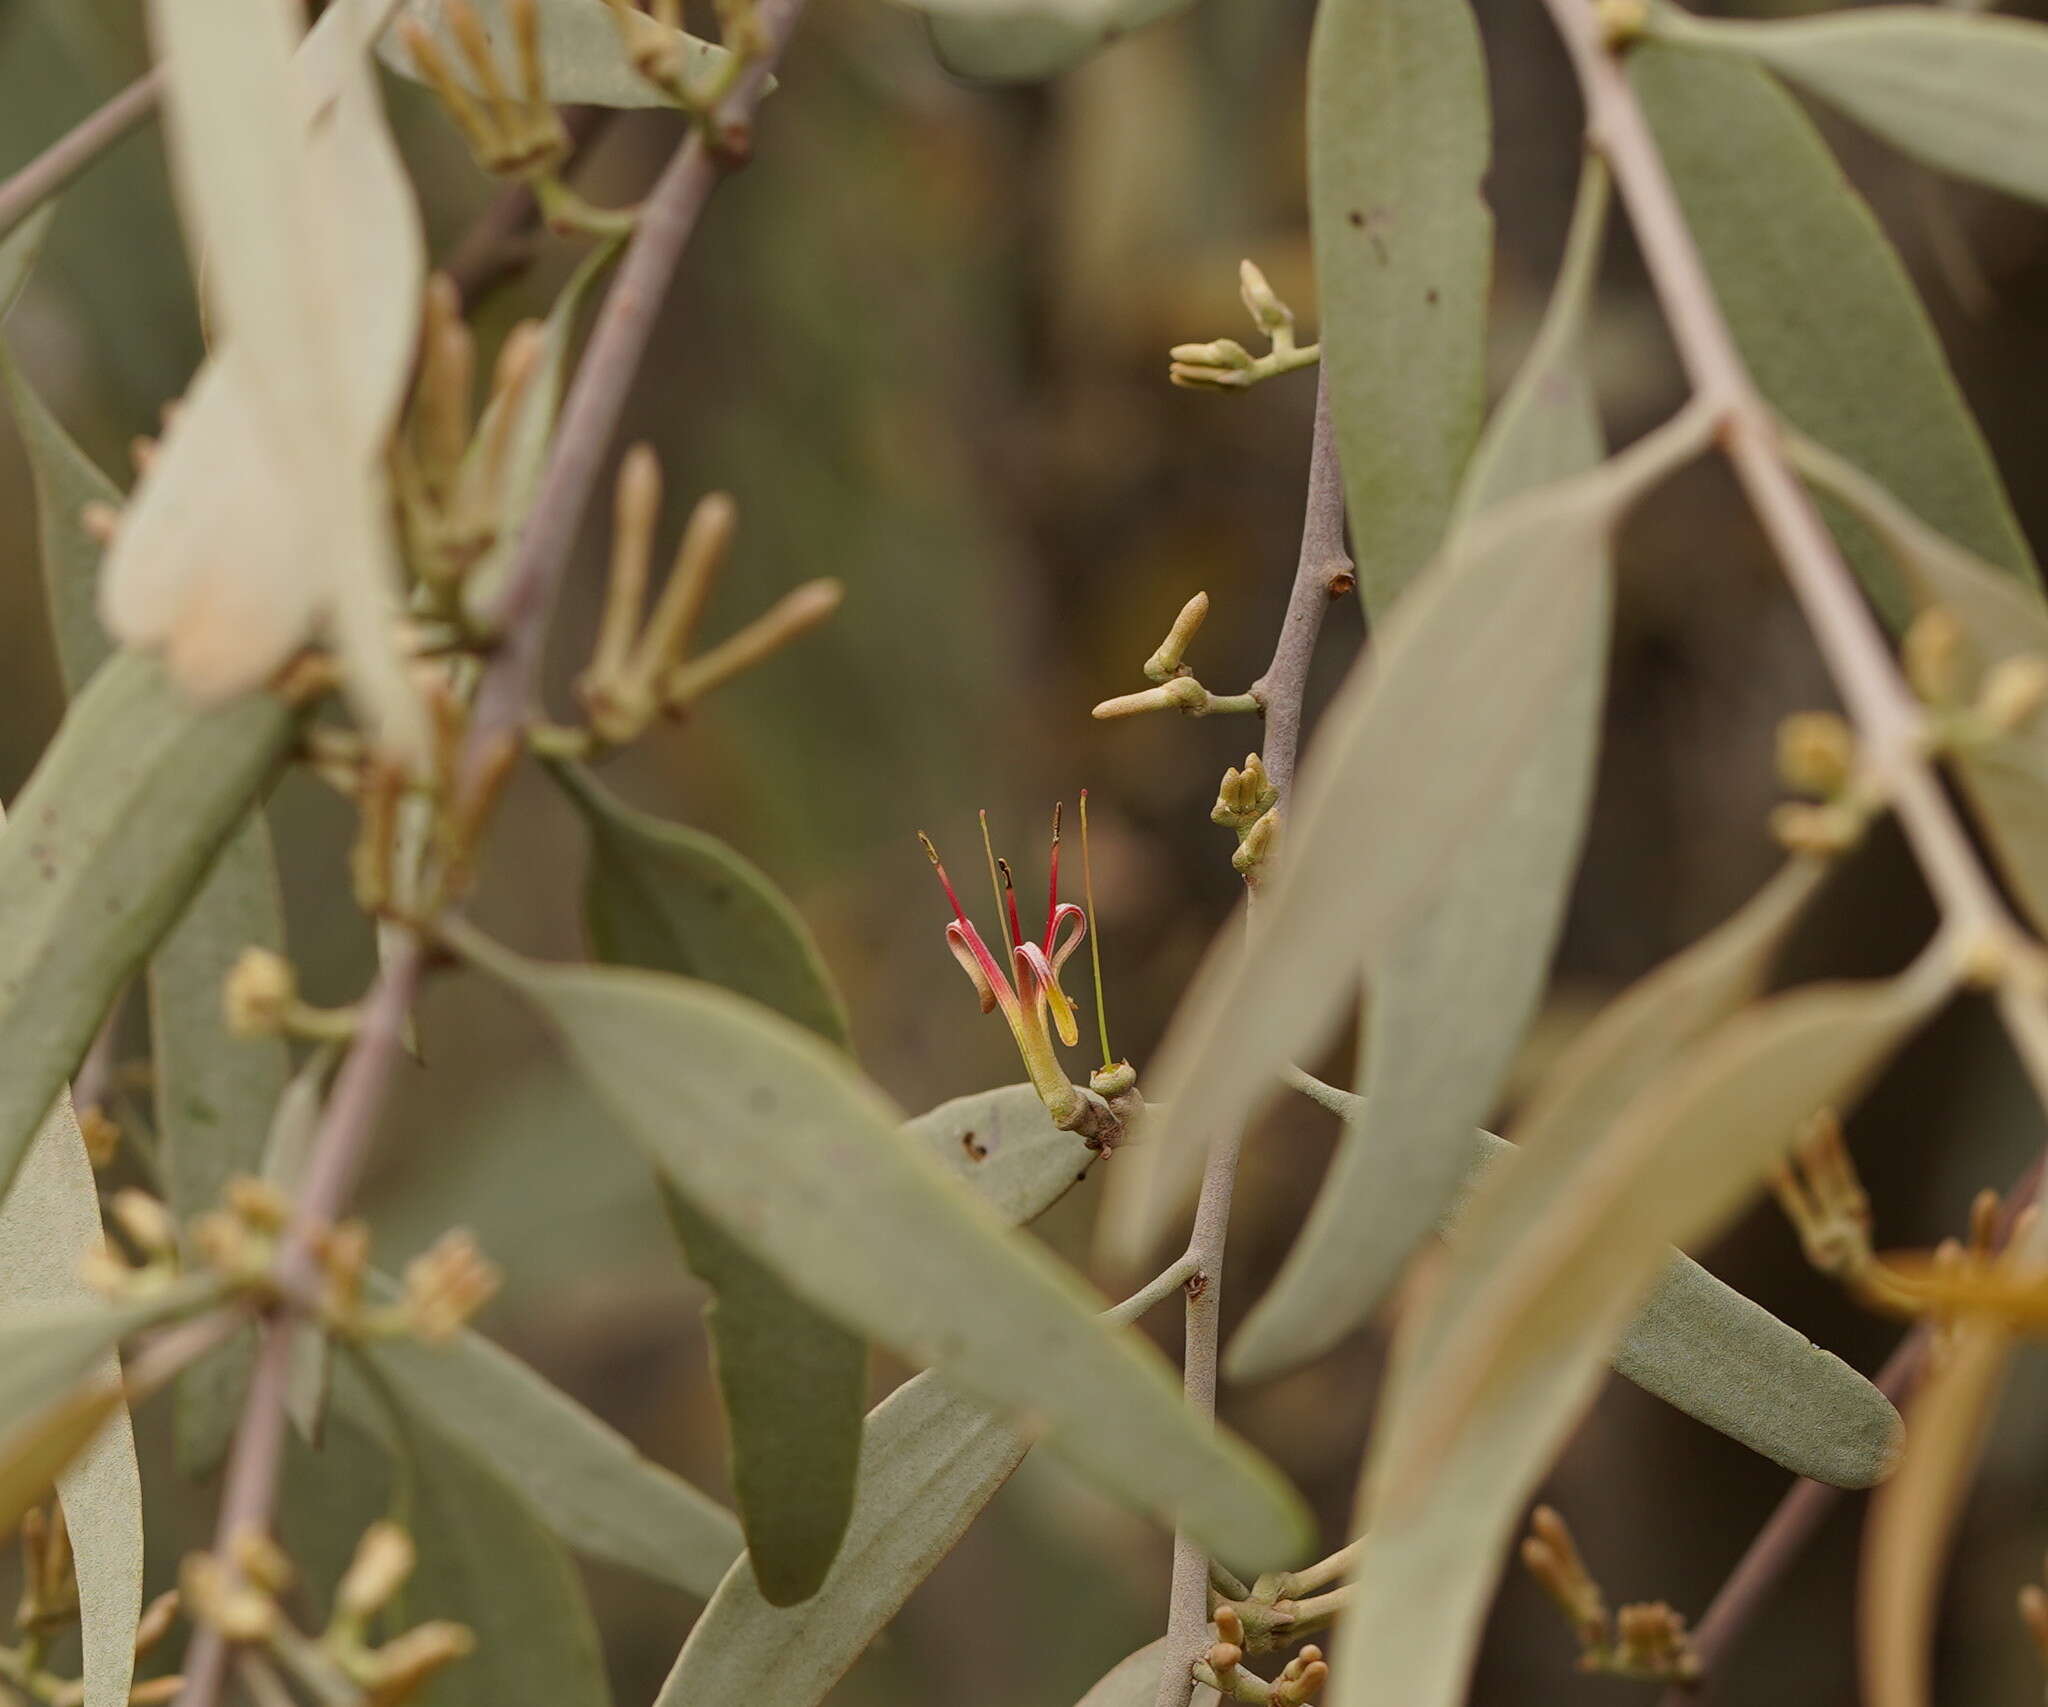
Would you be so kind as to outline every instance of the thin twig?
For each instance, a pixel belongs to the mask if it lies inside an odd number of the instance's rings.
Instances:
[[[750,60],[716,113],[694,129],[649,195],[565,401],[554,448],[493,616],[505,640],[497,664],[479,690],[474,727],[491,736],[516,728],[527,716],[545,643],[544,614],[552,602],[679,261],[709,196],[722,177],[745,158],[754,108],[802,10],[803,0],[762,0],[755,13],[764,51]]]
[[[277,1272],[280,1289],[287,1299],[301,1297],[317,1277],[317,1244],[349,1202],[389,1092],[392,1072],[404,1052],[406,1023],[425,960],[419,937],[409,932],[395,938],[378,977],[363,1005],[361,1028],[336,1078],[311,1149],[302,1188],[281,1243]],[[267,1320],[229,1458],[216,1531],[215,1552],[230,1569],[236,1538],[268,1531],[284,1449],[293,1343],[301,1323],[291,1308],[279,1308]],[[198,1628],[188,1650],[180,1707],[211,1707],[219,1698],[228,1646],[215,1625]]]
[[[803,0],[762,0],[757,16],[767,47],[741,74],[718,110],[694,129],[649,198],[569,394],[531,524],[513,564],[499,615],[504,642],[484,673],[465,746],[463,775],[473,779],[527,715],[547,617],[581,514],[678,262],[709,191],[743,153],[754,107],[801,10]],[[363,1006],[362,1023],[326,1105],[276,1270],[281,1296],[292,1305],[302,1301],[317,1278],[317,1244],[350,1200],[404,1043],[407,1018],[424,968],[426,948],[415,932],[397,933]],[[290,1307],[276,1310],[266,1325],[228,1463],[215,1549],[229,1569],[235,1537],[269,1529],[288,1424],[286,1404],[297,1319]],[[217,1707],[225,1672],[228,1648],[216,1627],[206,1626],[192,1640],[179,1707]]]
[[[1262,761],[1283,810],[1293,779],[1298,751],[1303,695],[1314,650],[1330,600],[1348,590],[1353,565],[1344,548],[1344,509],[1326,377],[1319,375],[1303,536],[1288,605],[1271,663],[1252,690],[1265,707],[1265,735]],[[1195,1266],[1187,1284],[1183,1381],[1186,1402],[1200,1417],[1214,1418],[1222,1272],[1240,1145],[1235,1138],[1212,1149],[1207,1161],[1186,1257]],[[1164,1662],[1154,1707],[1187,1707],[1193,1688],[1192,1665],[1207,1646],[1209,1561],[1201,1546],[1181,1530],[1176,1533]]]
[[[1263,707],[1265,729],[1261,761],[1283,809],[1292,785],[1298,753],[1304,692],[1314,651],[1329,604],[1355,586],[1354,566],[1345,546],[1343,490],[1334,437],[1326,369],[1319,371],[1303,536],[1293,584],[1272,661],[1250,691]]]
[[[454,284],[464,312],[470,312],[483,295],[525,269],[534,258],[542,216],[535,190],[524,182],[501,189],[449,252],[440,269]],[[615,116],[611,109],[581,107],[564,110],[563,117],[571,146],[579,155],[591,146]]]
[[[1587,0],[1544,0],[1571,54],[1585,100],[1589,140],[1611,166],[1685,371],[1696,393],[1722,419],[1721,443],[1791,584],[1838,689],[1860,732],[1864,763],[1888,796],[1949,925],[1995,950],[2023,951],[2026,939],[2002,903],[1947,798],[1928,755],[1925,719],[1850,571],[1784,451],[1777,420],[1735,345],[1645,117],[1619,60],[1603,38],[1599,21]],[[2048,1055],[2028,1063],[2038,1088],[2048,1094]]]
[[[154,112],[163,84],[161,68],[153,68],[123,89],[0,185],[0,237],[4,235]]]

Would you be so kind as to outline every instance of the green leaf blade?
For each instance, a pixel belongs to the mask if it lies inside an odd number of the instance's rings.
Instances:
[[[1355,540],[1360,588],[1375,619],[1437,550],[1481,422],[1486,300],[1491,269],[1492,219],[1481,192],[1491,147],[1488,95],[1478,32],[1465,0],[1330,0],[1318,9],[1309,68],[1309,164],[1311,220],[1322,309],[1321,337],[1350,515],[1371,520]]]
[[[1276,1564],[1307,1543],[1307,1518],[1296,1496],[1248,1448],[1193,1421],[1162,1358],[1138,1337],[1097,1324],[1088,1290],[1055,1260],[1021,1240],[903,1136],[893,1111],[835,1049],[755,1005],[711,988],[643,973],[540,967],[465,933],[463,952],[538,1008],[560,1037],[574,1066],[666,1176],[814,1304],[1008,1410],[1033,1417],[1049,1444],[1113,1492],[1184,1525],[1208,1546],[1247,1565]]]
[[[1878,479],[1928,524],[2025,582],[2038,584],[2038,572],[1989,453],[1897,254],[1796,103],[1768,74],[1731,56],[1648,42],[1631,52],[1628,67],[1730,328],[1760,388],[1795,427]],[[1827,518],[1875,605],[1895,625],[1908,614],[1900,579],[1882,546],[1835,508]]]
[[[72,704],[54,741],[13,806],[14,828],[0,838],[0,1182],[11,1178],[29,1139],[95,1033],[115,993],[173,924],[219,848],[269,782],[291,739],[297,721],[290,709],[264,694],[251,694],[210,710],[192,708],[154,660],[123,654],[110,658]]]
[[[1926,6],[1873,6],[1830,17],[1746,22],[1671,17],[1672,38],[1749,57],[1791,79],[1925,164],[2035,202],[2048,202],[2048,30],[2034,22]]]
[[[1542,993],[1577,860],[1592,788],[1604,690],[1611,570],[1604,553],[1593,580],[1574,578],[1576,631],[1559,634],[1558,684],[1492,810],[1446,851],[1438,897],[1364,950],[1367,1002],[1362,1062],[1368,1090],[1288,1260],[1229,1348],[1229,1373],[1244,1381],[1274,1376],[1335,1344],[1371,1312],[1459,1187],[1467,1131],[1486,1117]],[[1481,442],[1459,507],[1467,514],[1594,468],[1605,454],[1599,419],[1579,348],[1604,234],[1608,186],[1604,167],[1587,166],[1559,281],[1535,345]]]

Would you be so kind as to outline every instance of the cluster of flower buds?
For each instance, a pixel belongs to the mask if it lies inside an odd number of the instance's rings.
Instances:
[[[274,1543],[261,1534],[245,1533],[234,1542],[228,1562],[204,1552],[187,1556],[181,1570],[182,1593],[193,1618],[241,1648],[261,1652],[304,1686],[314,1700],[355,1700],[367,1707],[401,1707],[435,1674],[474,1650],[474,1635],[466,1626],[439,1620],[418,1625],[377,1646],[366,1639],[371,1620],[388,1606],[415,1567],[411,1538],[395,1524],[382,1521],[366,1531],[338,1588],[328,1626],[315,1638],[295,1627],[278,1601],[294,1581],[291,1563]]]
[[[316,1241],[317,1293],[292,1302],[313,1312],[328,1331],[356,1340],[406,1336],[431,1344],[447,1343],[495,1293],[502,1277],[466,1229],[452,1229],[406,1266],[400,1297],[387,1305],[365,1300],[371,1242],[366,1224],[351,1219],[325,1230]],[[193,1218],[189,1241],[196,1260],[233,1290],[269,1303],[277,1295],[279,1254],[292,1209],[287,1199],[273,1184],[242,1176],[229,1181],[221,1208]],[[130,1220],[152,1222],[151,1260],[166,1275],[176,1275],[178,1260],[175,1230],[161,1204],[138,1193],[117,1193],[112,1209],[118,1225],[140,1246]],[[119,1291],[133,1291],[139,1270],[124,1268],[102,1284]],[[148,1206],[148,1216],[140,1216],[130,1198]]]
[[[1984,668],[1979,664],[1961,621],[1949,609],[1937,605],[1921,610],[1907,630],[1901,646],[1902,667],[1912,688],[1931,714],[1932,732],[1939,746],[1965,748],[1982,745],[2025,729],[2048,702],[2048,659],[2029,653],[2012,654]]]
[[[1936,1324],[1935,1351],[1937,1361],[1948,1354],[1957,1328],[1966,1320],[1991,1321],[2009,1330],[2036,1336],[2048,1334],[2048,1272],[2015,1254],[2027,1245],[2039,1211],[2032,1204],[2007,1221],[1998,1193],[1986,1188],[1972,1202],[1967,1237],[1944,1239],[1930,1252],[1887,1252],[1872,1266],[1880,1284],[1862,1289],[1867,1302],[1898,1314],[1923,1316]]]
[[[570,145],[566,129],[546,95],[540,41],[539,0],[505,0],[504,14],[510,27],[517,92],[509,88],[486,22],[471,0],[446,0],[440,10],[452,36],[460,68],[452,63],[430,31],[413,16],[401,17],[396,27],[401,45],[451,117],[480,166],[490,173],[528,181],[552,172],[566,156]]]
[[[1214,695],[1199,682],[1184,661],[1185,652],[1206,619],[1211,604],[1206,592],[1198,592],[1182,607],[1163,641],[1143,665],[1143,674],[1156,686],[1096,704],[1091,714],[1097,719],[1112,719],[1158,710],[1172,709],[1197,717],[1219,712],[1260,712],[1263,708],[1255,693],[1226,696]]]
[[[1580,1650],[1580,1670],[1642,1681],[1684,1683],[1698,1679],[1699,1667],[1683,1617],[1664,1602],[1625,1605],[1610,1619],[1603,1593],[1583,1561],[1568,1526],[1556,1510],[1542,1505],[1531,1516],[1531,1529],[1519,1552],[1523,1565],[1556,1604],[1569,1625]]]
[[[376,918],[425,928],[469,890],[483,831],[520,752],[519,735],[505,730],[470,750],[467,741],[471,707],[443,673],[436,671],[421,676],[420,697],[429,714],[431,736],[424,764],[415,770],[377,755],[347,734],[316,743],[309,756],[319,776],[358,804],[358,829],[351,855],[351,873],[357,905]],[[292,1004],[281,1011],[285,1032],[321,1042],[342,1041],[353,1034],[359,1016],[354,1008],[323,1010]],[[282,1000],[283,978],[272,967],[267,985],[253,974],[240,994],[255,1003],[237,1010],[251,1028],[274,1021],[262,999]]]
[[[21,1520],[22,1588],[15,1619],[17,1643],[0,1646],[0,1673],[8,1700],[26,1699],[49,1707],[82,1707],[85,1697],[83,1679],[66,1678],[46,1668],[46,1656],[54,1639],[79,1618],[79,1599],[70,1542],[61,1507],[54,1502],[48,1508],[32,1507]],[[143,1611],[137,1627],[133,1650],[139,1660],[163,1642],[177,1616],[180,1598],[174,1590],[158,1597]],[[130,1707],[155,1707],[174,1698],[183,1687],[183,1678],[175,1675],[134,1682],[129,1697]]]
[[[541,368],[545,338],[539,321],[522,321],[503,339],[482,413],[471,412],[476,366],[475,337],[462,315],[458,291],[448,275],[435,273],[425,287],[417,374],[406,418],[392,445],[393,482],[407,555],[427,613],[460,623],[463,617],[463,591],[473,570],[502,538],[514,498],[512,467],[525,404]]]
[[[746,63],[765,52],[768,44],[752,0],[713,0],[725,54],[714,60],[684,32],[683,0],[653,0],[647,11],[627,0],[607,0],[628,59],[640,76],[685,110],[698,115],[708,115],[723,98]]]
[[[576,687],[589,723],[585,744],[616,746],[637,738],[659,716],[677,717],[716,688],[753,667],[828,617],[840,604],[844,590],[836,579],[816,579],[790,592],[757,619],[698,658],[686,657],[708,594],[730,548],[738,517],[731,497],[715,492],[698,501],[684,530],[670,574],[642,626],[652,553],[662,505],[662,478],[656,454],[645,444],[632,447],[623,459],[617,483],[610,574],[595,650]]]
[[[1836,855],[1855,845],[1871,821],[1879,801],[1858,775],[1856,740],[1847,722],[1833,712],[1804,712],[1783,719],[1777,734],[1777,766],[1781,782],[1790,790],[1814,798],[1783,803],[1772,812],[1771,828],[1778,841],[1790,851],[1823,857]]]
[[[1867,1284],[1873,1263],[1871,1206],[1846,1145],[1840,1119],[1827,1109],[1812,1118],[1795,1141],[1789,1156],[1768,1177],[1774,1196],[1799,1237],[1806,1259],[1817,1271],[1853,1287]]]
[[[1233,1700],[1276,1707],[1303,1707],[1316,1699],[1327,1681],[1329,1669],[1318,1646],[1305,1645],[1276,1678],[1269,1681],[1244,1669],[1246,1630],[1236,1610],[1228,1604],[1216,1608],[1213,1618],[1218,1638],[1193,1665],[1194,1679]]]
[[[1207,343],[1182,344],[1171,348],[1169,378],[1177,387],[1240,392],[1263,379],[1317,363],[1319,345],[1296,346],[1294,312],[1275,293],[1259,268],[1247,258],[1240,264],[1240,294],[1249,315],[1270,346],[1268,354],[1255,358],[1236,340],[1226,338]]]
[[[1247,754],[1243,769],[1227,768],[1211,816],[1214,823],[1236,830],[1240,842],[1232,857],[1233,868],[1250,881],[1269,857],[1282,819],[1277,807],[1278,793],[1267,774],[1257,752]]]

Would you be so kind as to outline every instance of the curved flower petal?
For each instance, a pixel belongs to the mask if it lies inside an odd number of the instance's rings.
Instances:
[[[1060,1042],[1071,1047],[1078,1041],[1078,1025],[1074,1005],[1059,986],[1056,975],[1043,950],[1035,943],[1020,944],[1015,953],[1019,968],[1019,990],[1024,1000],[1040,1013],[1049,1005]]]
[[[1056,906],[1048,926],[1046,949],[1055,981],[1066,960],[1080,944],[1086,934],[1087,922],[1084,910],[1077,905],[1067,903]],[[1058,941],[1060,931],[1066,924],[1074,927],[1070,936],[1063,942]]]
[[[975,985],[983,1014],[991,1011],[1001,1002],[1007,1014],[1017,1006],[1017,998],[1008,981],[971,924],[957,921],[946,925],[944,932],[949,949]]]

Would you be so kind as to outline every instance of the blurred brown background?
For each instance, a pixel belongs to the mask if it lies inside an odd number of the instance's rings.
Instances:
[[[1313,379],[1300,374],[1234,400],[1169,389],[1165,347],[1243,331],[1234,267],[1251,254],[1313,328],[1300,147],[1307,0],[1206,0],[1046,88],[972,89],[937,70],[915,15],[875,0],[839,0],[806,19],[752,169],[717,198],[641,380],[629,427],[663,452],[673,531],[694,494],[721,485],[740,499],[742,539],[707,626],[715,637],[806,577],[840,575],[849,595],[836,623],[617,763],[614,779],[636,802],[727,835],[792,890],[849,996],[867,1068],[910,1109],[1017,1076],[1002,1027],[980,1018],[939,937],[945,913],[912,836],[924,827],[968,869],[978,806],[1035,887],[1050,804],[1090,788],[1114,1041],[1142,1065],[1198,953],[1234,899],[1228,835],[1206,821],[1218,776],[1257,736],[1228,720],[1091,723],[1089,704],[1130,687],[1175,608],[1198,587],[1215,601],[1193,659],[1219,691],[1250,681],[1270,651],[1297,539]],[[373,1183],[379,1243],[403,1257],[454,1221],[473,1225],[510,1275],[490,1326],[660,1458],[716,1489],[722,1452],[694,1299],[635,1157],[571,1109],[541,1040],[488,991],[458,978],[433,991],[422,1020],[429,1065],[410,1074]],[[1769,869],[1770,731],[1785,711],[1828,702],[1814,655],[1727,483],[1698,471],[1663,493],[1628,540],[1602,791],[1538,1059],[1602,997],[1731,909]],[[1166,1540],[1050,1465],[1032,1459],[836,1700],[1060,1707],[1160,1626]],[[80,439],[114,470],[197,359],[198,330],[154,138],[132,140],[72,192],[8,338]],[[1859,137],[1830,128],[1913,264],[2035,539],[2044,539],[2048,226],[2027,209],[1924,177]],[[1605,1397],[1549,1485],[1614,1599],[1667,1598],[1694,1616],[1784,1484],[1782,1474],[1623,1386]],[[1924,1243],[1955,1227],[1973,1190],[2016,1174],[2043,1127],[1983,1012],[1946,1017],[1883,1084],[1853,1128],[1888,1244]],[[1541,308],[1576,172],[1576,105],[1537,7],[1481,0],[1496,95],[1496,377],[1504,381]],[[1945,1700],[2021,1701],[2041,1687],[2010,1604],[2048,1539],[2037,1426],[2048,1392],[2024,1363],[1963,1538],[1947,1621]],[[26,158],[140,66],[133,0],[0,0],[0,171]],[[1838,1518],[1738,1651],[1720,1699],[1765,1704],[1847,1702],[1854,1518]],[[1226,1400],[1229,1417],[1301,1481],[1340,1538],[1381,1350],[1363,1337],[1307,1372]],[[28,475],[0,423],[0,786],[16,788],[60,714],[36,577]],[[365,977],[368,941],[338,895],[349,820],[329,795],[294,780],[273,801],[291,889],[295,951],[317,996],[347,999]],[[530,781],[501,821],[480,915],[524,948],[573,954],[579,839],[567,812]],[[1835,887],[1797,955],[1803,972],[1898,964],[1927,926],[1926,906],[1894,841],[1881,833]],[[1233,1312],[1270,1276],[1305,1205],[1332,1136],[1321,1115],[1285,1107],[1251,1150],[1227,1289]],[[1710,1255],[1720,1272],[1867,1369],[1894,1337],[1804,1270],[1787,1229],[1759,1210]],[[1674,403],[1675,373],[1624,240],[1614,244],[1596,351],[1613,431],[1630,436]],[[1507,1584],[1473,1699],[1526,1706],[1611,1696],[1629,1687],[1575,1676],[1567,1637],[1534,1590]],[[650,1699],[695,1609],[680,1597],[609,1572],[592,1580],[622,1704]],[[492,193],[418,90],[389,91],[441,253]],[[644,115],[613,124],[580,176],[596,200],[630,200],[670,145],[673,123]],[[543,308],[574,257],[550,243],[532,273],[481,310],[488,336]],[[594,533],[558,627],[557,692],[588,644],[601,541]],[[162,1576],[195,1533],[159,1445],[150,1480],[166,1506],[151,1569]],[[1098,1187],[1077,1191],[1041,1229],[1078,1260]],[[1340,607],[1325,638],[1319,698],[1360,644],[1357,612]]]

